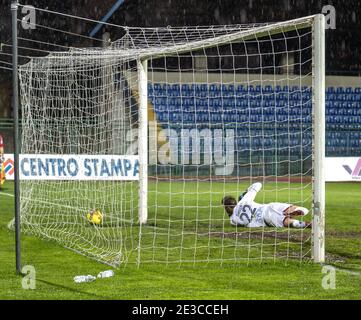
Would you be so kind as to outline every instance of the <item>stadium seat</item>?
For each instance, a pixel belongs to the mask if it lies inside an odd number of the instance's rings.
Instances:
[[[243,93],[244,91],[244,86],[242,85],[238,85],[237,88],[237,92]]]
[[[149,101],[153,104],[158,120],[163,123],[173,122],[178,123],[219,123],[223,121],[232,123],[237,122],[242,123],[263,122],[274,123],[277,119],[277,132],[288,131],[293,127],[298,130],[300,123],[307,123],[311,121],[311,111],[312,103],[311,88],[307,86],[298,86],[244,85],[222,84],[224,85],[199,83],[195,84],[181,84],[148,83],[148,91]],[[359,152],[361,145],[361,87],[338,87],[328,86],[326,90],[326,151],[328,155],[340,155],[344,152]],[[262,142],[254,140],[272,148],[273,137],[267,138]],[[249,129],[240,131],[239,135],[248,140]],[[303,149],[311,148],[311,136],[307,136],[305,142],[309,142]],[[294,143],[301,144],[295,137]],[[251,128],[251,135],[257,131]]]
[[[161,84],[157,83],[155,83],[153,84],[154,90],[158,90],[162,89],[162,88]]]
[[[219,90],[217,85],[216,84],[212,84],[209,86],[209,90],[212,91],[218,91]]]
[[[270,93],[274,92],[273,91],[272,86],[268,85],[265,86],[261,88],[263,94]]]
[[[282,89],[280,85],[278,85],[274,87],[274,92],[278,93],[283,91],[282,90]]]
[[[327,94],[334,93],[335,93],[335,88],[332,86],[326,88],[326,92]]]
[[[232,93],[233,94],[235,90],[235,86],[232,84],[231,83],[228,87],[228,92]]]
[[[345,93],[344,87],[337,87],[336,89],[336,93],[339,94]]]
[[[353,92],[352,87],[346,87],[345,89],[345,93],[348,94],[352,94]]]

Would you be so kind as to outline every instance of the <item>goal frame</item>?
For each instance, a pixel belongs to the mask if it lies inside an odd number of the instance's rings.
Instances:
[[[297,24],[298,28],[302,28],[302,22],[313,18],[312,29],[312,51],[313,55],[312,72],[312,86],[313,140],[313,194],[312,209],[313,213],[312,228],[312,258],[315,263],[323,263],[325,260],[325,175],[324,171],[325,153],[325,17],[322,13],[317,15],[296,19],[267,26],[260,26],[258,31],[254,29],[250,31],[241,31],[231,35],[219,36],[216,43],[218,45],[229,42],[233,39],[241,39],[246,40],[252,37],[260,37],[266,34],[270,35],[276,33],[282,28],[282,32],[287,31],[287,24]],[[201,40],[196,42],[192,46],[184,45],[176,45],[169,48],[164,48],[161,53],[147,54],[146,52],[138,61],[139,118],[140,122],[138,140],[139,160],[140,164],[139,207],[139,224],[147,224],[148,211],[147,209],[148,193],[148,113],[147,106],[148,102],[147,89],[147,63],[148,59],[152,59],[174,53],[190,52],[202,48],[212,47],[214,43],[207,40]]]
[[[140,227],[147,223],[148,213],[148,84],[148,60],[177,53],[191,52],[196,50],[224,44],[238,40],[246,40],[267,35],[294,30],[295,26],[300,29],[304,26],[309,27],[312,20],[312,52],[313,56],[312,69],[312,97],[313,137],[313,200],[312,209],[313,213],[312,236],[312,259],[317,263],[323,263],[325,259],[325,174],[324,170],[325,152],[325,17],[321,14],[268,25],[259,26],[251,30],[244,30],[231,34],[223,35],[210,39],[195,41],[189,44],[178,44],[168,47],[144,50],[137,58],[139,106],[139,120],[138,143],[139,165],[139,198],[138,215]],[[12,1],[13,30],[13,87],[14,91],[13,100],[15,131],[14,129],[15,147],[15,206],[16,254],[16,270],[20,274],[21,266],[20,229],[20,216],[19,207],[20,199],[18,158],[19,160],[19,131],[18,122],[19,114],[17,97],[18,93],[17,41],[16,33],[17,1]],[[141,233],[138,240],[141,241]]]

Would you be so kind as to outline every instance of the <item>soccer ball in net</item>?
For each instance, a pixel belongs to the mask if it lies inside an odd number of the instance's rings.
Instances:
[[[86,217],[88,221],[92,224],[97,225],[101,225],[103,221],[103,214],[100,209],[92,209],[91,211],[87,213]]]

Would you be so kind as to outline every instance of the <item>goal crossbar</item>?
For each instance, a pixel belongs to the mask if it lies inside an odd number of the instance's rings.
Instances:
[[[179,54],[196,51],[202,49],[206,49],[218,45],[218,46],[231,43],[237,41],[245,41],[266,36],[270,36],[282,32],[284,33],[295,30],[300,30],[306,28],[311,27],[314,20],[317,15],[313,15],[287,21],[258,26],[254,28],[248,29],[216,36],[211,38],[193,41],[183,44],[171,45],[168,41],[165,48],[160,45],[142,49],[138,48],[126,48],[118,47],[119,40],[113,42],[111,47],[103,49],[89,49],[73,48],[68,51],[52,53],[43,57],[33,57],[32,60],[40,62],[45,59],[68,59],[69,54],[89,59],[94,58],[103,58],[105,59],[116,58],[128,60],[138,60],[142,61],[174,54]],[[19,67],[24,69],[30,62]],[[166,29],[172,33],[172,28]],[[151,29],[156,32],[157,28]]]
[[[218,36],[214,38],[213,37],[211,42],[209,39],[191,42],[190,44],[185,44],[172,46],[161,49],[157,48],[157,53],[141,52],[139,54],[139,59],[142,60],[152,59],[174,53],[179,54],[205,49],[217,45],[219,46],[225,44],[231,43],[235,41],[246,41],[252,39],[275,34],[281,32],[287,32],[292,30],[310,27],[316,15],[292,20],[286,22],[282,22],[263,26],[248,30],[244,30],[229,34]],[[147,49],[147,51],[152,51],[151,49]]]

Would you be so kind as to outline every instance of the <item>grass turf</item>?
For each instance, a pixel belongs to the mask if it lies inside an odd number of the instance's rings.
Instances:
[[[13,185],[7,181],[0,196],[0,239],[3,247],[0,253],[1,268],[0,279],[0,299],[7,299],[316,299],[360,299],[361,276],[357,273],[361,271],[361,224],[360,215],[361,201],[359,197],[361,185],[355,183],[327,184],[327,223],[326,246],[328,262],[344,269],[336,272],[336,290],[325,290],[322,286],[322,266],[308,262],[301,263],[296,260],[265,260],[261,263],[253,261],[249,264],[225,264],[221,267],[218,263],[198,264],[194,266],[184,263],[180,268],[178,264],[167,266],[163,264],[143,264],[139,267],[130,263],[116,270],[116,275],[112,278],[98,280],[92,283],[78,284],[73,283],[73,276],[81,274],[96,274],[108,267],[66,249],[52,242],[42,240],[32,236],[23,236],[22,243],[23,264],[33,265],[36,269],[36,290],[23,290],[21,284],[22,277],[15,275],[14,233],[7,228],[7,224],[13,215],[13,198],[8,195],[12,193]],[[220,199],[218,193],[232,191],[240,186],[228,185],[229,190],[218,190],[216,185],[212,185],[214,189],[200,199],[206,204]],[[159,215],[153,221],[158,227],[167,222],[169,211],[163,216]],[[235,231],[230,226],[222,224],[214,211],[216,221],[222,226],[222,231],[228,232]],[[231,244],[235,239],[222,240],[206,237],[205,241],[214,241],[215,245],[219,245],[221,240]],[[168,234],[165,238],[159,237],[156,247],[160,247],[169,240]],[[279,195],[279,199],[286,201],[290,191],[284,187],[284,195]],[[195,238],[183,240],[185,247],[194,243]],[[159,184],[161,191],[166,194],[168,186]],[[200,255],[213,258],[207,249]],[[270,201],[272,195],[263,194],[263,200]],[[152,217],[152,195],[150,195],[150,217]],[[192,199],[189,204],[199,203],[200,198]],[[207,211],[206,205],[198,212],[202,218],[202,210]],[[148,232],[149,237],[154,241],[154,233]],[[197,185],[197,190],[202,192],[202,185]],[[186,192],[190,194],[195,191],[187,188]],[[180,251],[173,254],[178,260]],[[178,214],[184,214],[180,205]],[[154,254],[153,249],[144,255]],[[346,269],[356,271],[350,274]],[[273,253],[266,248],[265,253]],[[217,195],[213,200],[212,193]],[[167,259],[172,260],[171,254]]]

